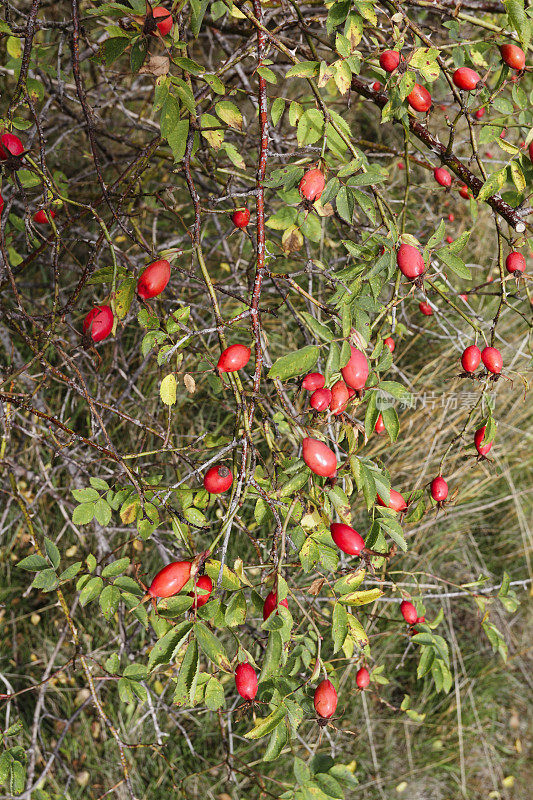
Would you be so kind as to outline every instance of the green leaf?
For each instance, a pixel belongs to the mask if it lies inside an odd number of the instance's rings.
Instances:
[[[204,16],[210,1],[211,0],[189,0],[189,4],[191,9],[190,20],[191,30],[195,39],[198,37]]]
[[[57,575],[54,569],[47,569],[37,573],[32,583],[32,587],[46,592],[51,591],[57,587]]]
[[[187,648],[181,664],[173,698],[173,702],[178,706],[182,706],[186,704],[192,704],[195,694],[199,671],[200,667],[198,645],[195,639],[192,639]]]
[[[218,102],[215,106],[215,110],[219,118],[228,125],[233,128],[238,130],[242,130],[243,124],[243,119],[242,114],[236,105],[228,100]]]
[[[201,621],[194,624],[194,632],[199,645],[202,650],[211,661],[222,669],[227,672],[231,672],[231,666],[225,649],[221,642],[216,637]]]
[[[279,673],[282,657],[282,638],[278,631],[273,630],[269,632],[268,644],[264,656],[259,681],[264,681],[273,676]]]
[[[245,598],[242,592],[234,593],[229,602],[225,614],[225,623],[230,627],[236,627],[245,623],[247,610]]]
[[[189,118],[178,122],[172,132],[166,137],[172,152],[174,159],[176,163],[182,160],[185,154],[187,139],[189,131]]]
[[[289,69],[285,76],[286,78],[293,77],[313,77],[318,74],[319,62],[317,61],[302,61]]]
[[[275,761],[280,755],[288,739],[288,731],[286,722],[279,723],[272,733],[263,755],[263,761],[268,762]]]
[[[102,577],[107,578],[114,577],[120,574],[126,570],[130,563],[130,559],[127,557],[125,557],[112,562],[103,568],[102,573]]]
[[[42,556],[36,553],[34,553],[24,558],[16,564],[17,567],[29,571],[35,571],[35,572],[47,569],[50,567],[50,563]]]
[[[484,183],[478,194],[476,199],[479,201],[483,201],[499,191],[505,183],[506,173],[506,169],[501,169],[491,174]]]
[[[361,606],[373,602],[383,595],[383,592],[377,588],[353,592],[352,592],[339,598],[339,602],[349,605]]]
[[[310,370],[317,362],[319,355],[319,347],[310,345],[298,350],[294,351],[278,359],[269,370],[268,377],[273,379],[278,378],[285,380],[302,374]]]
[[[447,248],[443,248],[435,252],[439,258],[445,264],[456,274],[460,277],[471,281],[472,276],[469,268],[465,264],[463,260],[454,254]]]
[[[74,508],[72,519],[73,523],[77,525],[81,525],[90,523],[94,517],[94,513],[95,505],[91,502],[83,503]]]
[[[108,620],[116,613],[120,600],[120,591],[115,585],[106,585],[102,591],[99,598],[99,603],[105,618]]]
[[[94,515],[100,525],[107,526],[111,520],[112,514],[112,510],[108,503],[102,498],[97,501],[94,507]]]
[[[334,336],[328,327],[324,324],[315,319],[312,315],[306,312],[301,312],[310,330],[320,339],[327,342],[331,342],[333,340]]]
[[[320,140],[324,132],[324,118],[322,113],[317,109],[309,109],[299,118],[297,129],[297,138],[299,146],[312,144]]]
[[[75,577],[78,573],[82,566],[82,562],[79,561],[72,564],[62,572],[59,576],[59,581],[62,582],[68,581]]]
[[[211,676],[205,688],[205,704],[209,709],[214,711],[225,706],[225,699],[223,686],[216,677]]]
[[[152,671],[156,666],[170,663],[175,654],[181,647],[192,628],[192,622],[185,621],[180,623],[165,634],[156,644],[151,651],[148,662],[148,672]]]
[[[143,37],[139,37],[133,44],[130,53],[130,68],[133,73],[137,73],[144,62],[147,52],[147,46],[146,41]]]
[[[353,196],[350,190],[346,186],[342,186],[336,198],[336,203],[337,211],[342,218],[348,223],[351,224],[353,216],[355,205]]]
[[[510,21],[518,35],[524,50],[527,50],[531,36],[531,22],[526,15],[524,0],[503,0],[504,5]]]
[[[84,606],[98,597],[103,589],[103,581],[101,577],[95,576],[88,581],[80,593],[79,601],[80,605]]]
[[[286,715],[286,709],[284,705],[281,705],[266,717],[257,719],[254,728],[244,735],[244,738],[254,740],[261,738],[272,732]]]
[[[389,406],[382,409],[381,413],[385,429],[391,441],[395,442],[399,436],[400,426],[398,415],[395,408],[393,406]]]
[[[348,619],[346,610],[338,601],[334,606],[332,622],[332,635],[334,646],[334,653],[337,653],[341,648],[345,640],[348,633]]]

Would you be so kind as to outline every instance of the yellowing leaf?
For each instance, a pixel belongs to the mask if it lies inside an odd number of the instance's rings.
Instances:
[[[162,402],[166,405],[171,406],[176,403],[177,385],[176,379],[173,373],[170,373],[162,380],[160,388],[160,395]]]
[[[216,104],[215,107],[216,112],[220,119],[231,127],[242,131],[243,123],[243,118],[239,109],[231,101],[224,100]]]
[[[288,255],[292,252],[296,252],[301,249],[303,242],[303,237],[299,228],[293,225],[284,232],[282,239],[282,248],[285,254]]]

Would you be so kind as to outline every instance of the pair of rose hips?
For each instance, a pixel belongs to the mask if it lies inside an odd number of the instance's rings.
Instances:
[[[465,372],[471,374],[475,372],[481,361],[482,361],[488,372],[498,376],[501,372],[503,367],[503,359],[499,350],[493,347],[485,347],[482,352],[476,345],[471,345],[464,350],[461,359],[461,363]]]
[[[403,617],[407,624],[411,626],[417,623],[421,623],[425,622],[425,617],[419,617],[415,607],[410,601],[404,600],[400,606],[400,610]]]
[[[338,697],[337,692],[332,682],[328,679],[323,679],[316,688],[314,694],[314,708],[319,717],[323,719],[328,719],[332,717],[336,710],[338,703]],[[367,667],[361,667],[356,674],[356,686],[362,691],[367,688],[370,682],[370,675]]]
[[[415,82],[412,90],[407,97],[408,104],[414,110],[420,112],[426,112],[431,108],[432,100],[430,93],[426,88]],[[391,50],[387,50],[380,53],[379,61],[381,68],[388,73],[393,73],[398,67],[402,58],[398,51]]]
[[[165,8],[161,6],[158,6],[153,9],[152,13],[154,20],[159,20],[156,23],[158,29],[161,36],[166,36],[172,28],[173,24],[173,19],[169,11]]]
[[[148,589],[148,593],[153,599],[167,598],[171,597],[179,593],[186,584],[190,578],[192,565],[190,561],[180,561],[170,563],[158,572]],[[206,604],[213,589],[213,584],[211,578],[206,575],[202,575],[195,582],[195,589],[202,591],[199,595],[194,591],[190,591],[189,596],[194,597],[193,608],[198,608]]]

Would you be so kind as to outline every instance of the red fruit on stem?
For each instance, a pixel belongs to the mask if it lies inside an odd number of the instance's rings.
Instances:
[[[401,57],[399,52],[394,50],[384,50],[380,55],[379,59],[379,63],[382,69],[387,72],[390,73],[394,72],[397,68],[400,62]]]
[[[425,302],[420,302],[419,305],[419,309],[422,314],[426,316],[430,316],[433,315],[433,310],[429,303]]]
[[[148,590],[148,594],[155,598],[168,598],[180,592],[190,578],[191,566],[191,561],[177,561],[169,564],[157,573],[152,582]]]
[[[356,674],[356,684],[359,689],[363,690],[369,686],[370,680],[370,675],[368,669],[365,667],[361,667]]]
[[[506,259],[506,268],[509,273],[524,272],[526,267],[526,262],[524,257],[519,251],[514,251],[509,253]]]
[[[325,679],[316,687],[314,694],[314,706],[317,713],[322,718],[327,719],[331,717],[335,712],[338,700],[335,688],[329,680]]]
[[[221,353],[217,366],[217,369],[222,373],[227,373],[237,371],[243,368],[249,361],[251,353],[251,349],[243,344],[232,344]]]
[[[490,450],[492,446],[492,442],[483,444],[484,437],[486,429],[486,426],[483,426],[475,432],[474,439],[474,443],[477,450],[480,455],[485,456]]]
[[[453,222],[455,219],[455,217],[453,213],[450,213],[448,216],[448,220],[451,222]]]
[[[379,81],[375,81],[372,85],[372,89],[377,92],[380,91],[381,87],[381,83]]]
[[[167,35],[170,31],[173,25],[173,20],[171,15],[169,11],[165,8],[161,6],[158,6],[153,9],[153,16],[155,20],[160,20],[156,23],[159,31],[162,36]]]
[[[204,476],[203,483],[205,490],[212,494],[218,494],[226,491],[232,486],[233,476],[231,471],[227,466],[218,465],[210,468]]]
[[[465,372],[471,373],[475,372],[481,361],[481,350],[475,345],[471,345],[466,348],[462,354],[461,361],[462,366]]]
[[[384,502],[378,494],[376,498],[378,505],[391,509],[397,512],[401,511],[407,508],[407,504],[405,500],[401,494],[395,490],[391,489],[390,492],[390,501],[388,505]]]
[[[288,609],[288,602],[287,598],[283,599],[278,604],[277,598],[277,594],[275,591],[271,591],[265,599],[263,607],[263,620],[266,620],[276,610],[278,605],[283,606]]]
[[[250,211],[246,208],[241,208],[233,212],[232,216],[232,220],[234,224],[237,228],[244,229],[248,224],[250,220]]]
[[[323,374],[316,372],[310,373],[305,376],[302,382],[302,388],[307,390],[312,391],[323,388],[325,383],[325,378]]]
[[[524,69],[525,65],[525,53],[520,47],[514,44],[505,44],[500,47],[500,51],[502,59],[510,68],[519,71]]]
[[[360,534],[347,524],[341,523],[332,523],[330,527],[330,532],[335,543],[341,551],[347,554],[356,556],[360,554],[364,548],[364,541]]]
[[[144,270],[140,276],[137,283],[137,293],[140,298],[147,300],[155,297],[161,294],[164,290],[169,282],[171,270],[170,264],[165,258],[151,263]]]
[[[397,264],[402,274],[410,280],[414,280],[425,272],[425,263],[422,255],[417,248],[410,244],[402,243],[398,249],[397,254]]]
[[[465,199],[469,199],[470,196],[469,189],[466,185],[467,184],[463,184],[460,188],[459,192],[460,196],[464,198]]]
[[[485,107],[482,107],[476,111],[475,114],[476,119],[480,119],[485,115],[486,111]]]
[[[244,699],[248,701],[254,700],[257,694],[258,688],[258,680],[254,669],[249,663],[243,662],[238,665],[235,672],[235,683],[238,694]]]
[[[418,619],[418,615],[415,607],[410,601],[404,600],[400,606],[400,610],[403,617],[406,622],[410,625],[412,625],[416,623]]]
[[[444,167],[440,167],[435,169],[433,174],[435,179],[441,186],[446,187],[450,187],[452,183],[452,177],[450,173]]]
[[[46,211],[42,209],[36,212],[33,216],[33,221],[39,224],[45,224],[49,223],[49,218],[53,219],[56,216],[54,211],[50,209]]]
[[[317,168],[309,170],[305,173],[300,182],[299,187],[300,195],[309,201],[313,202],[321,197],[325,187],[325,179],[323,173]]]
[[[447,498],[448,494],[448,485],[442,476],[438,476],[432,480],[431,485],[431,494],[433,499],[437,502],[442,502]]]
[[[387,337],[384,341],[384,345],[389,349],[391,353],[394,351],[395,347],[395,343],[392,337]]]
[[[431,96],[428,90],[424,87],[416,83],[415,84],[411,92],[407,97],[407,100],[412,109],[419,112],[425,112],[430,109],[432,102]]]
[[[451,244],[453,242],[453,238],[452,237],[448,235],[446,238],[447,243]]]
[[[194,590],[188,595],[195,598],[192,607],[194,609],[201,607],[207,603],[213,588],[213,583],[210,577],[206,575],[202,575],[195,583],[195,588],[198,590],[204,590],[195,594]]]
[[[19,156],[23,153],[24,149],[22,142],[17,135],[9,133],[4,133],[0,138],[0,159],[5,160],[11,156]]]
[[[503,359],[499,350],[493,347],[485,347],[481,354],[481,358],[488,371],[494,374],[500,374],[503,366]]]
[[[369,373],[369,367],[367,359],[364,353],[357,348],[351,345],[351,354],[348,363],[341,369],[341,373],[346,383],[350,387],[355,390],[359,390],[364,387]]]
[[[471,68],[467,67],[459,67],[454,73],[452,77],[454,84],[460,89],[466,91],[473,91],[481,80],[481,76]]]
[[[375,432],[379,435],[383,434],[386,431],[381,412],[378,416],[375,426]]]
[[[350,397],[348,389],[344,381],[340,380],[333,385],[331,392],[330,411],[337,416],[343,412]]]
[[[335,454],[323,441],[307,437],[303,439],[302,447],[303,449],[303,459],[306,464],[315,474],[325,477],[331,477],[336,474],[337,462]]]
[[[106,305],[94,307],[85,318],[83,325],[83,329],[84,333],[91,337],[94,342],[98,342],[104,340],[111,333],[114,322],[114,318],[113,313],[110,307]]]
[[[325,411],[329,407],[332,397],[332,393],[330,389],[324,387],[315,390],[311,396],[310,400],[310,404],[313,409],[320,412]]]

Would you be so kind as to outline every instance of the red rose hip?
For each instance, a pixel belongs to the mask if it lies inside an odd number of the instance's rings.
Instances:
[[[171,270],[170,264],[165,258],[151,263],[144,270],[138,280],[137,285],[137,295],[142,299],[147,300],[155,297],[161,294],[164,290],[169,282]]]
[[[390,73],[394,72],[397,68],[400,62],[401,57],[399,52],[394,50],[385,50],[380,54],[379,59],[379,63],[382,69],[387,72]]]
[[[416,623],[418,619],[418,615],[415,607],[410,601],[404,600],[400,606],[400,610],[403,617],[406,622],[410,625],[412,625]]]
[[[481,354],[481,358],[487,370],[493,374],[500,374],[503,366],[503,360],[500,351],[493,347],[485,347]]]
[[[302,382],[302,388],[306,390],[312,391],[323,388],[325,383],[325,378],[323,374],[316,372],[314,373],[310,373],[305,376]]]
[[[422,255],[417,248],[410,244],[402,243],[398,249],[397,254],[397,265],[404,276],[410,280],[414,280],[425,272],[425,263]]]
[[[432,480],[431,485],[431,493],[432,497],[436,502],[440,502],[444,501],[447,497],[449,491],[447,483],[442,476],[438,476]]]
[[[407,508],[407,504],[405,500],[401,494],[395,490],[391,489],[390,492],[390,501],[387,506],[378,493],[376,500],[379,505],[393,510],[397,512],[405,510]]]
[[[90,337],[95,343],[103,340],[112,332],[114,321],[114,317],[111,308],[107,305],[102,305],[94,308],[89,312],[85,318],[83,325],[83,332]]]
[[[250,220],[250,212],[246,207],[241,209],[237,209],[232,215],[232,220],[234,224],[237,228],[244,229],[248,224]]]
[[[323,441],[308,437],[303,440],[302,446],[304,463],[316,474],[325,477],[331,477],[336,473],[337,467],[337,462],[335,454]]]
[[[54,211],[50,209],[46,211],[40,208],[33,216],[33,221],[39,224],[45,224],[49,223],[49,218],[54,219],[56,215]]]
[[[310,400],[310,404],[313,409],[319,412],[324,411],[328,409],[331,402],[332,397],[332,393],[330,389],[324,387],[319,389],[315,390],[311,396]]]
[[[431,96],[428,90],[424,87],[416,83],[415,84],[411,92],[407,97],[407,100],[412,109],[419,112],[426,112],[431,108],[432,102]]]
[[[439,167],[434,170],[434,175],[435,179],[441,186],[446,187],[450,187],[452,183],[452,177],[450,173],[443,167]]]
[[[524,69],[525,65],[525,53],[520,47],[514,44],[505,44],[500,47],[500,53],[503,61],[512,69],[519,71]]]
[[[379,435],[383,434],[385,431],[385,427],[383,419],[381,412],[378,416],[375,426],[375,432]]]
[[[367,359],[364,353],[356,347],[351,346],[351,354],[348,363],[340,370],[346,384],[354,390],[361,390],[365,385],[369,372],[369,367]]]
[[[24,148],[22,142],[19,137],[14,134],[8,133],[4,133],[0,138],[0,159],[5,160],[11,156],[19,156],[24,152]]]
[[[212,494],[217,494],[225,492],[232,486],[233,476],[231,471],[227,466],[218,465],[210,468],[206,473],[203,480],[204,489]]]
[[[323,173],[317,168],[315,168],[306,172],[300,182],[299,187],[300,195],[305,199],[311,202],[318,200],[321,196],[325,187],[325,179]]]
[[[341,523],[332,523],[330,527],[330,532],[335,543],[341,551],[349,555],[359,555],[364,548],[364,541],[360,534],[347,524]]]
[[[395,343],[392,337],[387,337],[384,341],[384,345],[389,349],[391,353],[394,352],[395,347]]]
[[[283,599],[278,604],[277,599],[277,592],[271,591],[265,599],[263,607],[263,620],[268,619],[273,612],[276,611],[278,605],[283,606],[288,609],[288,602],[287,598]]]
[[[505,262],[507,271],[511,274],[517,272],[524,272],[526,268],[526,262],[524,257],[521,253],[517,251],[513,251],[507,255],[506,262]]]
[[[226,348],[221,354],[217,366],[218,371],[222,373],[227,373],[237,371],[243,368],[249,361],[251,353],[251,349],[243,344],[234,344]]]
[[[475,432],[474,439],[474,443],[477,451],[481,456],[485,456],[490,450],[492,446],[492,442],[486,443],[484,445],[484,437],[486,429],[486,426],[483,426]]]
[[[481,352],[476,345],[471,345],[465,349],[462,355],[461,362],[464,372],[471,373],[475,372],[481,361]]]
[[[248,701],[254,700],[257,694],[258,688],[258,680],[254,669],[249,663],[245,662],[238,665],[235,672],[235,683],[238,694],[244,699]]]
[[[190,578],[191,566],[191,561],[180,561],[171,563],[158,572],[154,578],[148,590],[148,594],[154,598],[168,598],[180,592]]]
[[[335,712],[338,700],[335,688],[329,680],[325,679],[316,688],[314,694],[314,706],[317,713],[322,718],[327,719],[331,717]]]
[[[453,74],[452,79],[455,85],[460,89],[464,91],[473,91],[481,80],[480,75],[472,69],[468,67],[460,67]]]
[[[195,598],[192,607],[194,609],[201,607],[207,603],[213,588],[213,584],[211,578],[206,575],[202,575],[195,583],[195,588],[202,591],[196,593],[193,591],[188,594],[192,597]]]
[[[154,20],[160,20],[156,22],[158,30],[162,36],[167,35],[170,31],[173,24],[173,20],[171,15],[169,11],[165,8],[161,6],[158,6],[153,9],[153,14]]]
[[[369,686],[370,680],[370,675],[368,669],[365,667],[361,667],[356,674],[356,684],[359,689],[363,690]]]
[[[432,316],[433,314],[433,310],[430,304],[426,302],[420,302],[419,305],[419,309],[422,314],[426,316]]]
[[[345,408],[350,397],[348,388],[343,380],[339,380],[332,386],[331,392],[330,411],[336,416],[341,414]]]

